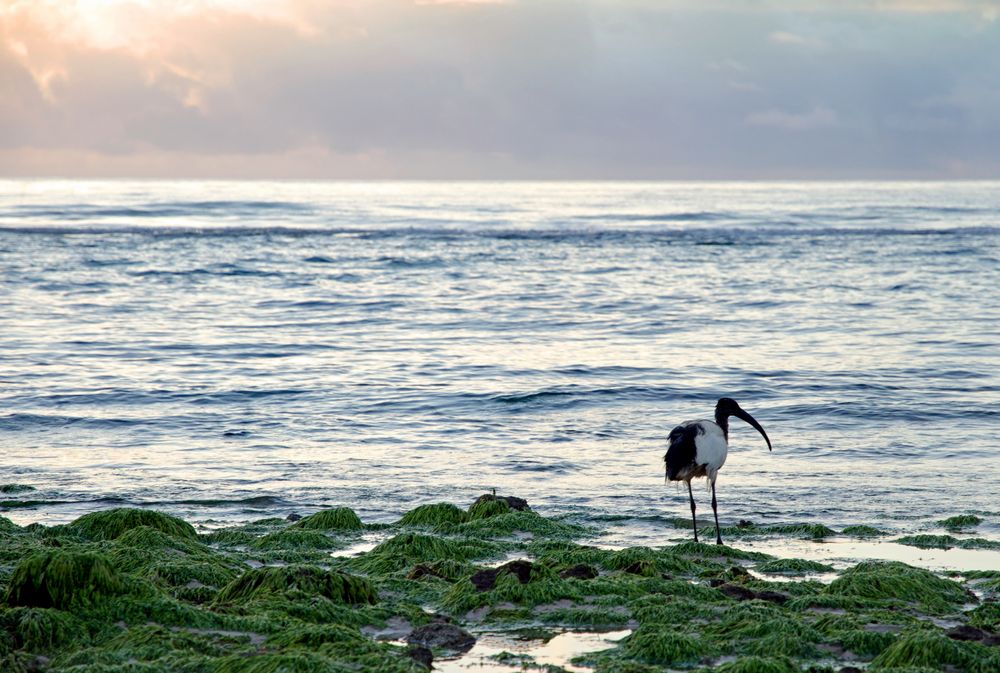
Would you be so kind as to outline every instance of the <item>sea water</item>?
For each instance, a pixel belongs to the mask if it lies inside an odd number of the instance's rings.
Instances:
[[[525,497],[537,511],[605,522],[624,542],[657,544],[678,533],[669,521],[689,516],[686,488],[664,482],[663,456],[671,427],[690,418],[710,418],[718,396],[734,397],[761,422],[775,445],[772,453],[751,426],[732,420],[729,458],[717,481],[721,522],[869,524],[894,532],[923,530],[952,513],[978,512],[988,520],[977,534],[998,539],[1000,510],[1000,183],[445,183],[78,181],[0,181],[0,482],[33,485],[34,491],[1,495],[0,513],[18,522],[56,523],[111,506],[148,506],[212,525],[347,504],[368,521],[390,521],[417,504],[446,500],[464,506],[486,490]],[[709,497],[700,484],[694,492],[705,524],[710,521]]]

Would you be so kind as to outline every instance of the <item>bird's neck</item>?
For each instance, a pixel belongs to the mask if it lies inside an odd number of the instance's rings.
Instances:
[[[728,442],[728,415],[720,410],[716,410],[715,415],[715,421],[722,430],[725,438]]]

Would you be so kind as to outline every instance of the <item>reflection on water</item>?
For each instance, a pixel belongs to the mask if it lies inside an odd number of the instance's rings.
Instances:
[[[618,641],[630,634],[632,630],[619,630],[601,633],[564,632],[541,644],[536,641],[520,641],[498,634],[482,634],[474,647],[460,658],[448,660],[434,660],[434,669],[446,673],[457,673],[472,670],[487,673],[511,673],[523,671],[520,664],[505,663],[492,658],[503,652],[519,655],[527,655],[538,665],[560,666],[569,671],[584,673],[593,669],[574,666],[569,662],[575,657],[613,647]]]

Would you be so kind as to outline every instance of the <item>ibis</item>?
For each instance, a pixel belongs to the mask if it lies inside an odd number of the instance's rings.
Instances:
[[[763,427],[733,399],[724,397],[717,401],[714,421],[708,420],[687,421],[674,428],[669,435],[669,447],[664,457],[666,480],[687,482],[695,541],[699,541],[695,513],[696,508],[690,481],[695,478],[706,477],[712,492],[711,502],[716,524],[717,544],[722,544],[719,527],[715,486],[718,473],[727,459],[729,431],[728,419],[733,415],[754,427],[764,437],[770,452],[771,443]]]

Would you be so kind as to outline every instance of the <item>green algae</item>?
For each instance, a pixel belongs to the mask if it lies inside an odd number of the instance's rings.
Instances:
[[[514,572],[504,569],[497,575],[495,585],[487,591],[480,590],[469,580],[463,580],[455,583],[442,600],[442,606],[451,613],[458,614],[480,607],[505,603],[512,603],[519,606],[532,607],[561,600],[579,600],[583,595],[578,581],[566,580],[559,577],[552,569],[540,564],[532,564],[527,582],[523,582]]]
[[[368,580],[336,571],[328,571],[312,566],[288,566],[284,567],[265,567],[248,570],[223,588],[216,598],[216,603],[242,603],[265,597],[282,596],[293,600],[297,598],[320,596],[335,602],[348,604],[377,603],[377,594],[374,587]]]
[[[722,664],[712,669],[718,673],[801,673],[800,667],[787,657],[755,656],[746,656],[733,661]]]
[[[896,641],[897,637],[894,633],[881,632],[858,629],[839,633],[836,639],[844,649],[860,656],[871,657],[879,655]]]
[[[774,559],[771,555],[734,548],[729,546],[690,541],[664,548],[677,555],[705,559],[729,559],[763,561]]]
[[[253,540],[249,546],[255,549],[268,550],[272,551],[277,550],[291,551],[308,550],[331,550],[341,548],[345,545],[319,530],[290,528],[264,535]]]
[[[834,571],[833,567],[826,564],[808,560],[800,559],[788,559],[781,558],[757,564],[754,568],[759,572],[773,574],[800,575],[814,573],[829,573]]]
[[[197,533],[191,525],[179,518],[150,510],[127,508],[117,508],[83,515],[68,526],[89,540],[110,540],[115,539],[132,529],[142,526],[146,526],[175,537],[197,539]]]
[[[29,485],[13,483],[7,484],[0,484],[0,493],[7,494],[12,494],[35,491],[38,490],[34,487]]]
[[[780,524],[761,526],[749,523],[744,525],[725,527],[720,530],[720,534],[725,538],[767,537],[772,536],[802,537],[813,539],[821,539],[837,535],[837,532],[822,524]],[[707,526],[699,530],[699,534],[706,539],[711,540],[715,535],[715,526]]]
[[[339,507],[321,511],[300,520],[293,524],[292,528],[312,530],[335,531],[358,531],[364,529],[364,524],[352,509],[345,507]]]
[[[982,549],[995,550],[1000,549],[1000,542],[979,538],[956,538],[950,535],[936,535],[922,534],[919,535],[906,536],[896,539],[895,543],[922,548],[929,548],[948,549],[956,547],[966,549]]]
[[[970,599],[961,584],[938,576],[931,572],[894,561],[866,561],[846,570],[827,587],[826,593],[863,599],[880,600],[892,599],[917,604],[934,615],[953,610]]]
[[[94,553],[63,550],[53,550],[38,553],[28,557],[19,564],[10,580],[4,602],[10,606],[72,608],[91,604],[106,597],[121,593],[124,589],[122,578],[105,556]]]
[[[513,510],[505,499],[492,497],[494,498],[481,498],[471,505],[468,511],[468,516],[470,520],[484,519],[508,513]]]
[[[872,661],[871,668],[875,670],[909,667],[926,667],[938,669],[946,665],[963,667],[971,662],[970,652],[958,642],[949,638],[940,632],[927,629],[917,629],[902,635]]]
[[[994,673],[1000,657],[980,643],[956,643],[960,663],[927,663],[947,639],[943,629],[926,620],[935,615],[988,630],[997,629],[997,604],[987,602],[964,614],[959,610],[972,599],[965,589],[996,581],[995,572],[965,572],[957,582],[902,564],[865,562],[842,573],[829,587],[813,581],[777,582],[749,575],[742,565],[767,573],[831,572],[831,567],[795,559],[781,559],[729,547],[689,542],[661,548],[602,549],[573,542],[585,529],[567,521],[514,510],[503,500],[491,515],[471,519],[462,509],[442,503],[413,509],[391,528],[418,526],[426,530],[403,532],[353,557],[330,557],[328,550],[344,544],[338,534],[360,530],[290,525],[275,517],[195,536],[174,533],[146,523],[135,523],[106,538],[76,526],[0,526],[0,590],[9,596],[20,565],[38,554],[90,555],[101,559],[119,583],[117,592],[93,592],[89,599],[64,595],[61,606],[24,605],[0,607],[0,670],[22,673],[38,654],[50,658],[52,670],[86,673],[285,671],[384,671],[412,673],[425,670],[399,647],[374,641],[360,627],[397,629],[400,621],[417,627],[443,612],[468,629],[468,619],[507,632],[544,624],[579,630],[638,625],[634,634],[601,652],[578,658],[602,673],[643,673],[671,668],[697,668],[713,661],[719,670],[752,673],[834,670],[856,657],[877,659],[879,673],[958,668],[963,673]],[[500,570],[492,586],[482,592],[471,580],[478,561],[504,557],[534,558],[528,574]],[[581,563],[601,571],[592,579],[561,577],[559,573]],[[721,580],[750,590],[739,601],[710,585]],[[291,566],[247,568],[270,560],[295,561]],[[943,660],[956,660],[947,648]]]
[[[1000,603],[994,602],[989,602],[981,605],[968,613],[969,619],[969,623],[973,626],[995,632],[1000,631]]]
[[[574,539],[596,532],[591,528],[543,517],[530,510],[512,510],[504,500],[483,502],[488,503],[501,503],[507,510],[487,516],[475,516],[470,514],[470,520],[463,524],[440,524],[435,529],[441,532],[481,537],[504,538],[520,533],[526,533],[549,540],[560,539]]]
[[[500,550],[497,545],[482,540],[467,538],[451,538],[413,533],[403,533],[381,543],[373,549],[355,560],[348,561],[350,566],[369,574],[387,574],[410,569],[418,563],[449,559],[459,561],[467,561],[494,555]]]
[[[713,655],[711,644],[697,637],[669,628],[665,628],[650,624],[642,624],[637,630],[623,640],[623,649],[626,656],[644,663],[670,666],[689,665],[696,663],[702,659]]]
[[[953,516],[938,522],[944,528],[954,531],[958,531],[967,528],[978,526],[983,520],[978,516],[969,514]]]
[[[403,526],[414,526],[433,527],[445,524],[461,524],[469,521],[469,514],[464,510],[450,503],[433,503],[419,506],[405,513],[396,525]]]
[[[86,643],[87,638],[85,624],[73,614],[65,611],[49,608],[20,607],[4,611],[0,614],[0,626],[13,637],[14,648],[21,648],[35,652],[49,652],[56,648],[69,643],[77,644]]]
[[[889,534],[875,527],[864,525],[852,525],[844,528],[841,532],[842,535],[858,538],[868,538],[884,536]]]

